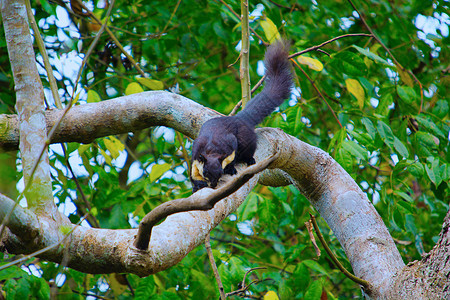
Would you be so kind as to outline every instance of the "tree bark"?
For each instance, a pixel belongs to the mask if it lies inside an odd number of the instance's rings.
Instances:
[[[338,238],[350,261],[356,275],[368,281],[374,286],[374,290],[367,292],[371,295],[382,295],[389,285],[390,279],[405,266],[392,239],[376,210],[351,177],[325,152],[300,141],[278,129],[265,128],[257,130],[258,138],[258,147],[255,157],[257,162],[279,151],[279,156],[271,166],[280,170],[265,172],[263,178],[265,182],[279,183],[283,184],[291,182],[310,200]],[[138,251],[132,244],[137,230],[119,230],[76,228],[66,246],[69,254],[68,266],[86,272],[97,273],[120,272],[129,272],[143,276],[160,271],[177,263],[191,250],[202,243],[207,233],[230,213],[236,209],[256,183],[260,175],[257,175],[235,193],[216,204],[212,210],[207,212],[194,211],[172,215],[159,225],[154,228],[148,251]],[[58,139],[62,139],[71,127],[70,139],[80,139],[87,135],[91,138],[119,131],[126,130],[136,124],[169,126],[188,135],[194,137],[204,121],[218,114],[201,106],[186,98],[166,92],[148,92],[91,104],[85,104],[72,108],[62,123]],[[53,261],[60,261],[63,254],[57,247],[41,256]],[[41,240],[57,241],[49,236],[55,233],[47,229],[41,231]],[[33,247],[9,247],[21,253]],[[48,113],[53,121],[58,118],[59,112],[53,111]],[[196,197],[203,197],[212,190],[204,188]]]

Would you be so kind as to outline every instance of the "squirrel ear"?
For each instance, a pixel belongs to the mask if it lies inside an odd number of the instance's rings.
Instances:
[[[191,174],[192,179],[200,181],[206,181],[203,175],[203,162],[197,161],[199,160],[194,160],[192,165],[192,169]]]
[[[224,168],[229,164],[234,161],[235,157],[235,151],[233,151],[230,155],[223,160],[222,165],[222,169],[226,169]]]

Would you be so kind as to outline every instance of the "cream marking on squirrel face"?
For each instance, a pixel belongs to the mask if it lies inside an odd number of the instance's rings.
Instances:
[[[203,163],[196,160],[195,159],[192,166],[192,170],[191,175],[192,179],[200,181],[206,181],[203,175]]]
[[[231,154],[223,160],[222,165],[222,169],[226,169],[224,168],[235,159],[235,151],[233,151],[232,154]]]

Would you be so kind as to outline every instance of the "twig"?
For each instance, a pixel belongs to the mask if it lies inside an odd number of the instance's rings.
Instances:
[[[319,239],[325,250],[339,270],[348,278],[358,284],[364,287],[365,290],[367,291],[371,289],[371,284],[367,281],[357,277],[344,268],[342,264],[340,263],[326,243],[326,242],[321,233],[318,227],[315,217],[310,213],[311,220],[317,235]]]
[[[79,182],[79,181],[74,172],[69,161],[69,158],[67,153],[66,148],[64,143],[61,143],[61,147],[62,147],[66,164],[71,174],[72,178],[75,182],[77,189],[79,192],[83,201],[87,208],[89,213],[87,214],[92,218],[88,221],[92,221],[93,224],[90,224],[97,228],[100,228],[98,221],[91,213],[92,208],[83,191]]]
[[[187,198],[183,198],[169,201],[161,204],[147,214],[142,220],[139,226],[138,233],[135,240],[134,245],[137,249],[143,250],[147,250],[150,242],[152,228],[160,221],[175,213],[197,210],[205,211],[213,208],[216,203],[235,192],[256,174],[268,167],[272,162],[278,158],[279,154],[277,151],[274,155],[256,164],[246,168],[239,174],[233,177],[225,184],[221,187],[213,191],[204,198],[197,197],[198,194],[194,194]]]
[[[221,300],[225,300],[226,298],[223,285],[219,274],[212,251],[210,241],[210,234],[208,233],[205,239],[205,245],[206,249],[215,278],[218,285],[220,297]]]
[[[249,29],[262,43],[266,46],[270,45],[271,44],[267,42],[258,34],[256,32],[253,28],[249,27]],[[223,0],[220,0],[220,2],[230,10],[230,12],[242,22],[241,17]]]
[[[252,87],[251,94],[252,94],[261,86],[266,77],[266,75],[263,75],[263,76],[253,88]],[[229,115],[231,116],[236,114],[237,110],[242,106],[242,98],[236,105],[230,113]]]
[[[268,278],[262,280],[258,279],[254,280],[247,285],[245,283],[247,275],[255,270],[260,269],[266,269],[266,267],[256,267],[247,271],[244,276],[243,280],[241,284],[241,288],[239,289],[226,294],[226,297],[234,295],[242,294],[249,289],[252,284],[260,282],[267,280],[271,280],[272,279]]]
[[[310,82],[316,91],[319,95],[322,100],[324,101],[328,108],[331,112],[336,120],[340,127],[343,128],[343,126],[337,117],[337,116],[334,111],[331,107],[314,82],[307,74],[300,65],[296,64],[298,63],[294,61],[296,60],[290,59],[305,76]]]
[[[357,33],[353,34],[347,34],[336,37],[324,42],[320,44],[306,49],[295,53],[290,55],[289,58],[294,58],[298,56],[308,52],[315,51],[327,44],[328,44],[342,38],[358,36],[364,36],[371,37],[374,35],[370,34],[360,33]]]
[[[84,5],[81,0],[76,0],[79,5],[88,12],[89,16],[95,20],[98,24],[103,26],[105,25],[104,29],[108,34],[115,44],[127,58],[130,62],[140,74],[141,76],[146,77],[148,76],[145,73],[139,66],[132,56],[126,51],[120,42],[111,30],[106,26],[107,22],[107,20],[104,24]],[[97,35],[98,36],[100,35],[100,31]],[[108,17],[104,19],[108,20]],[[107,16],[109,17],[109,13]]]
[[[188,152],[187,151],[184,145],[182,135],[177,131],[176,130],[176,135],[177,139],[179,142],[182,149],[183,157],[186,162],[188,166],[188,167],[189,177],[190,175],[191,165]]]
[[[170,23],[179,7],[181,0],[178,0],[178,1],[174,9],[174,10],[169,18],[169,19],[166,24],[162,31],[160,36],[162,36],[162,34],[164,34]]]
[[[42,37],[41,37],[39,29],[37,25],[33,14],[31,8],[30,0],[26,0],[25,3],[27,11],[29,22],[33,30],[37,45],[43,59],[45,68],[47,73],[48,79],[55,104],[57,108],[62,109],[62,105],[59,96],[56,81],[53,74],[53,70],[49,61],[49,57],[48,57]],[[44,95],[44,101],[47,107],[50,108],[49,104]]]
[[[382,46],[392,59],[395,64],[404,71],[413,76],[414,80],[419,84],[421,95],[421,102],[419,110],[419,115],[421,113],[423,105],[423,86],[421,82],[418,79],[413,72],[403,67],[397,60],[391,52],[389,48],[386,46],[384,44],[381,40],[374,32],[371,28],[366,21],[364,17],[351,0],[348,0],[348,1],[352,7],[358,14],[359,15],[361,20],[366,28],[381,46]]]

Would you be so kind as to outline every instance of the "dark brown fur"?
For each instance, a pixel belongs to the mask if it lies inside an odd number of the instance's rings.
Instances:
[[[192,165],[191,180],[193,184],[193,192],[208,186],[213,188],[217,186],[218,181],[223,174],[236,175],[235,164],[244,163],[251,165],[255,163],[253,156],[256,149],[256,141],[255,126],[260,123],[278,107],[289,95],[293,83],[290,63],[288,59],[288,48],[284,42],[278,42],[267,49],[265,56],[266,77],[264,89],[248,102],[244,109],[235,116],[214,118],[204,123],[197,138],[194,142],[192,153]]]

